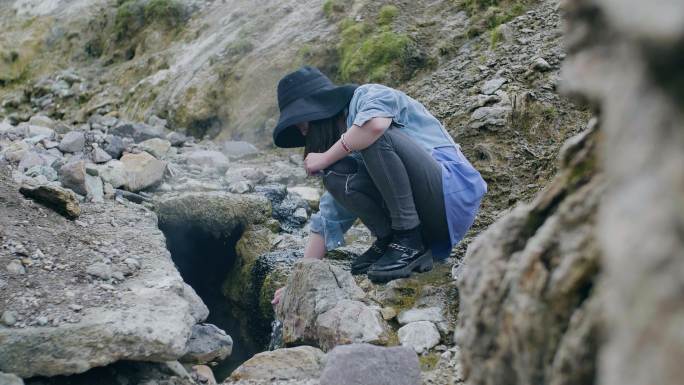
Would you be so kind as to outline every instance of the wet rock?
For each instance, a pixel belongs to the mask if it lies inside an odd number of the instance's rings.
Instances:
[[[503,78],[496,78],[487,81],[484,83],[481,89],[481,93],[486,95],[490,95],[493,94],[503,86],[507,81],[507,79]]]
[[[110,129],[109,133],[115,136],[122,137],[128,137],[133,139],[137,143],[154,138],[163,138],[166,134],[165,130],[161,127],[157,127],[142,123],[119,122],[117,125]]]
[[[440,334],[436,327],[432,322],[426,321],[410,322],[398,330],[398,334],[401,345],[414,349],[416,353],[421,353],[428,350],[440,343]]]
[[[85,136],[83,132],[77,131],[69,131],[62,139],[58,147],[60,151],[68,153],[74,153],[83,152],[85,144]]]
[[[222,145],[222,151],[228,158],[233,159],[239,159],[255,155],[259,153],[259,150],[252,144],[248,142],[240,141],[225,141]]]
[[[222,153],[218,151],[206,150],[197,150],[184,155],[188,164],[196,166],[206,171],[209,171],[217,173],[225,173],[230,164],[228,158]]]
[[[37,187],[27,186],[22,186],[19,191],[24,195],[34,200],[51,208],[70,219],[78,218],[81,212],[79,204],[75,194],[71,191],[58,186],[50,185],[42,185]]]
[[[381,315],[378,309],[373,309],[361,302],[352,300],[341,300],[331,309],[319,315],[316,321],[319,345],[324,351],[328,351],[337,345],[356,343],[386,344],[389,338],[388,327]]]
[[[272,351],[264,352],[257,354],[237,368],[231,375],[231,380],[247,380],[270,381],[274,379],[283,380],[302,380],[315,379],[319,377],[323,368],[325,355],[322,351],[310,346],[299,346],[292,348],[279,349]]]
[[[379,347],[367,344],[351,344],[353,345],[338,346],[329,353],[326,358],[326,364],[320,378],[320,385],[355,385],[362,384],[385,385],[417,385],[421,383],[421,372],[418,358],[415,352],[411,349],[403,347]]]
[[[163,159],[166,155],[171,147],[171,144],[168,140],[159,138],[152,138],[144,141],[138,144],[140,148],[149,153],[158,159]]]
[[[19,377],[13,374],[5,373],[0,372],[0,384],[7,385],[24,385],[24,381]]]
[[[356,284],[350,273],[320,260],[310,259],[303,259],[295,264],[289,278],[281,300],[276,309],[278,316],[283,325],[283,341],[287,344],[303,343],[309,341],[319,341],[320,337],[318,333],[318,317],[332,309],[341,301],[346,299],[359,300],[364,297],[364,293]]]
[[[211,361],[221,361],[231,354],[233,345],[232,338],[223,331],[214,325],[210,324],[199,324],[192,327],[191,335],[188,341],[187,348],[185,355],[180,358],[181,362],[194,363],[207,363]]]
[[[146,152],[142,152],[138,154],[126,154],[120,159],[126,171],[126,182],[124,186],[128,191],[137,192],[159,184],[163,179],[167,166],[166,162],[157,159]]]
[[[105,138],[105,142],[103,148],[113,159],[119,159],[122,155],[125,149],[126,149],[126,145],[122,138],[118,136],[113,135],[109,135]]]

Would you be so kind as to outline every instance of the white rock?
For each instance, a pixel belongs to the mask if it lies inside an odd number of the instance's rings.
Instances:
[[[293,193],[298,195],[308,203],[312,210],[318,210],[321,195],[318,189],[312,187],[304,186],[295,186],[293,187],[288,187],[287,189],[289,193]]]
[[[435,323],[444,322],[446,321],[442,313],[442,310],[438,307],[429,307],[427,308],[417,308],[406,310],[400,312],[397,318],[399,323],[402,325],[405,325],[412,322],[423,321],[429,321]]]
[[[387,343],[389,336],[387,331],[388,327],[378,310],[373,309],[361,302],[352,300],[342,300],[331,309],[318,316],[316,322],[319,345],[324,351],[328,351],[338,345],[354,343],[364,343],[383,344]]]
[[[410,323],[402,327],[398,330],[398,334],[401,345],[404,346],[413,348],[419,354],[439,344],[440,340],[440,334],[436,327],[432,322],[426,321],[419,321]]]

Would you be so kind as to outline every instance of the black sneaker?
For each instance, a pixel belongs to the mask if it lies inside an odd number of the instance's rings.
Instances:
[[[389,244],[392,240],[392,236],[387,236],[387,237],[378,239],[372,244],[370,248],[354,260],[351,266],[351,271],[352,275],[365,274],[371,265],[381,258],[386,251]]]
[[[433,260],[431,252],[423,246],[419,249],[404,246],[398,243],[394,242],[389,244],[387,251],[383,256],[368,269],[368,276],[371,281],[375,283],[383,283],[396,279],[409,277],[413,271],[423,272],[430,271],[433,266]]]

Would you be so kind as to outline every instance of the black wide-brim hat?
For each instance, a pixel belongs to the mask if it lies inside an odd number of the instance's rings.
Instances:
[[[334,116],[347,107],[357,86],[352,84],[337,86],[327,77],[314,67],[305,66],[287,75],[280,80],[277,91],[280,114],[279,120],[273,132],[273,139],[276,146],[285,148],[303,147],[306,141],[295,124],[329,118]]]

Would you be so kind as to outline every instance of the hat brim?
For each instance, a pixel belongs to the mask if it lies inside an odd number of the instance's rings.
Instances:
[[[276,146],[283,148],[290,148],[301,147],[305,145],[305,141],[304,137],[295,125],[299,123],[313,121],[333,117],[348,105],[357,87],[356,85],[349,84],[322,91],[303,98],[297,99],[281,111],[279,121],[273,132],[273,139]]]

